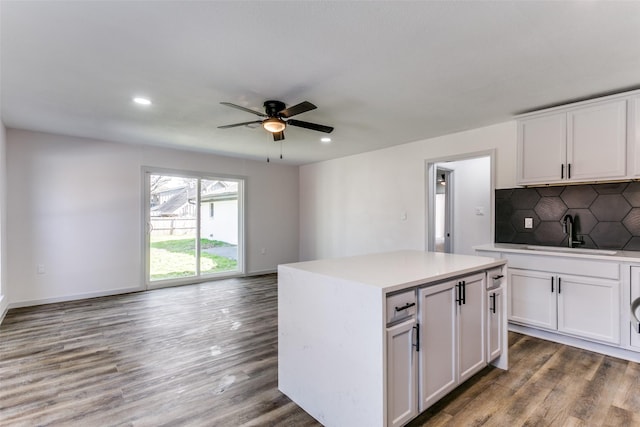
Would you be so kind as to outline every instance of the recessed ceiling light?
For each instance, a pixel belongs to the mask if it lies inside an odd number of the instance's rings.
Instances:
[[[328,143],[332,141],[331,138],[327,137],[322,137],[321,140],[321,142],[326,143]]]
[[[151,105],[151,101],[149,99],[141,97],[134,97],[133,100],[136,103],[140,105],[144,105],[146,106]]]

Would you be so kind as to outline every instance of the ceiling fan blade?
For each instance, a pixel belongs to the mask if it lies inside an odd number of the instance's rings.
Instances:
[[[318,124],[292,119],[285,122],[289,125],[300,127],[317,131],[326,133],[330,133],[335,129],[332,127]]]
[[[273,138],[275,142],[280,141],[285,139],[284,135],[284,131],[280,131],[282,132],[277,132],[273,133]]]
[[[317,108],[315,105],[307,101],[298,104],[280,111],[279,115],[286,118],[306,112]]]
[[[267,115],[263,113],[249,109],[245,107],[237,105],[232,103],[226,102],[220,102],[220,104],[230,107],[234,108],[247,112],[263,117],[267,117]]]
[[[235,127],[243,126],[247,125],[252,124],[262,123],[261,119],[256,121],[252,121],[239,123],[233,124],[228,125],[218,126],[219,129],[223,129]]]

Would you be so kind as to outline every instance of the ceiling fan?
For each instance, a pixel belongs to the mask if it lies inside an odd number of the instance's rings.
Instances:
[[[253,124],[261,124],[264,129],[273,134],[274,141],[281,141],[285,139],[284,134],[284,129],[289,125],[313,130],[326,133],[331,133],[334,128],[332,127],[288,118],[318,108],[307,100],[296,105],[287,108],[283,102],[275,100],[269,100],[264,102],[265,113],[260,112],[231,103],[227,102],[221,102],[221,104],[257,115],[266,119],[219,126],[217,127],[222,129],[248,125]]]

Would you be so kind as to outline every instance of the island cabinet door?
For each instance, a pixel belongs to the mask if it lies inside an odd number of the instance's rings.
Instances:
[[[419,290],[419,312],[420,334],[419,369],[420,374],[419,389],[420,400],[419,411],[423,411],[456,387],[457,383],[456,330],[456,281],[426,287]]]
[[[508,299],[508,320],[534,327],[556,330],[557,326],[557,309],[556,304],[557,278],[552,273],[515,269],[509,269],[508,276]]]
[[[488,292],[487,299],[487,306],[486,310],[487,314],[487,362],[491,362],[502,354],[502,346],[503,320],[502,312],[503,296],[502,287]]]
[[[387,328],[387,352],[388,356],[387,367],[387,398],[388,404],[387,411],[388,427],[402,426],[417,415],[417,353],[414,341],[416,326],[415,318]]]
[[[459,381],[461,383],[486,366],[485,303],[485,274],[477,274],[457,281],[461,296],[457,305],[459,313],[458,317]]]

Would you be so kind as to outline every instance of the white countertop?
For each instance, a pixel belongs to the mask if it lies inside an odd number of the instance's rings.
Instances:
[[[380,288],[385,293],[422,284],[439,281],[503,265],[505,261],[487,257],[427,252],[412,250],[398,251],[332,259],[318,260],[281,265],[281,267],[297,269],[331,277],[359,282]]]
[[[640,262],[640,252],[636,251],[615,251],[615,254],[602,254],[595,251],[590,253],[588,249],[576,248],[574,253],[568,248],[561,247],[559,251],[553,247],[549,247],[518,244],[494,243],[496,244],[487,244],[474,247],[475,250],[480,251],[519,253],[530,255],[559,256],[563,257],[587,259],[596,259],[608,261],[625,262]],[[536,249],[527,249],[533,246]]]

